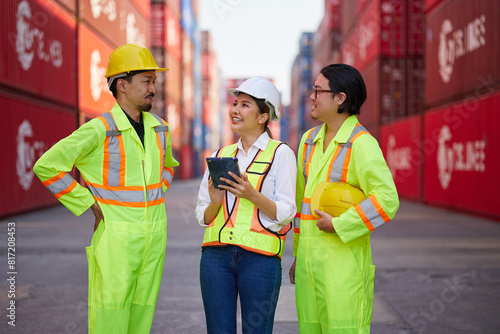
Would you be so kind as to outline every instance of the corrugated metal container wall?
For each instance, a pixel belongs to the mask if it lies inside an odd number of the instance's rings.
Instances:
[[[76,13],[76,0],[54,0],[59,4],[63,7],[63,8],[72,13]]]
[[[167,97],[166,100],[167,107],[166,112],[166,119],[165,119],[168,123],[170,128],[171,140],[171,144],[173,149],[180,151],[181,147],[181,134],[183,130],[181,126],[181,111],[180,102],[171,98]]]
[[[425,12],[428,13],[436,7],[445,0],[425,0]]]
[[[165,65],[170,69],[166,74],[166,95],[179,102],[182,98],[182,90],[181,81],[182,64],[174,58],[170,52],[166,52],[165,57]]]
[[[407,107],[406,111],[408,115],[412,115],[419,114],[423,113],[424,109],[425,93],[425,76],[424,59],[420,58],[411,58],[406,60],[406,97]]]
[[[423,55],[423,35],[424,19],[423,0],[373,0],[364,7],[356,24],[344,38],[342,46],[342,56],[343,62],[351,65],[361,70],[380,55],[388,57],[402,58],[419,56]]]
[[[169,9],[177,20],[180,20],[181,18],[181,0],[166,0],[166,4]]]
[[[342,47],[342,56],[343,62],[351,65],[361,71],[371,62],[380,55],[380,27],[380,11],[379,0],[372,0],[367,6],[355,27],[350,30],[349,34],[344,36]]]
[[[379,139],[380,113],[381,98],[380,89],[380,66],[379,61],[374,61],[361,72],[361,74],[364,80],[367,91],[367,99],[361,108],[360,114],[358,118],[360,122],[375,138]]]
[[[169,71],[162,72],[156,72],[155,91],[154,100],[152,104],[152,108],[150,112],[154,113],[164,119],[166,119],[166,77]],[[156,62],[159,67],[165,67],[169,68],[165,65],[165,47],[151,47],[150,50]]]
[[[122,0],[113,2],[114,6],[104,2],[87,0],[80,0],[80,19],[86,23],[91,27],[100,35],[106,39],[109,44],[114,46],[113,49],[123,44],[130,43],[137,43],[142,45],[149,46],[149,20],[134,5],[130,0]]]
[[[70,134],[76,127],[76,115],[72,109],[28,98],[23,95],[12,95],[0,90],[0,105],[9,112],[3,112],[2,130],[0,132],[0,139],[3,145],[2,163],[0,167],[0,186],[3,190],[0,202],[0,217],[55,204],[57,201],[43,185],[32,171],[33,166],[37,159],[49,148],[62,138]]]
[[[188,35],[184,33],[183,36],[183,47],[182,74],[182,99],[183,107],[182,114],[190,118],[194,118],[194,86],[193,63],[193,45]]]
[[[386,125],[382,125],[380,129],[380,145],[383,152],[397,188],[398,194],[402,197],[415,200],[420,200],[422,196],[421,189],[421,178],[422,154],[420,145],[422,136],[421,131],[422,116],[418,115]]]
[[[79,24],[79,97],[80,112],[85,114],[89,117],[94,117],[110,110],[115,103],[115,99],[109,90],[105,76],[109,56],[113,50],[113,47],[109,45],[95,34],[83,24]]]
[[[150,47],[159,47],[164,48],[166,44],[165,28],[166,24],[166,16],[165,12],[166,10],[164,4],[151,4],[150,34]]]
[[[342,35],[345,36],[349,35],[353,27],[357,17],[356,13],[357,9],[357,0],[341,0],[341,8],[342,18],[341,22],[342,30]]]
[[[0,51],[0,83],[7,86],[44,98],[60,102],[69,106],[77,106],[77,96],[76,77],[77,73],[76,60],[76,20],[56,3],[51,1],[27,0],[10,0],[8,1],[0,1],[0,11],[2,18],[0,22],[0,43],[2,47]]]
[[[139,9],[141,14],[144,18],[149,19],[151,15],[152,12],[151,7],[151,0],[130,0],[134,3],[135,7]]]
[[[167,6],[165,9],[165,18],[166,22],[165,26],[166,48],[178,62],[182,62],[182,28],[179,20],[174,13],[171,8]]]
[[[380,77],[379,81],[380,89],[380,118],[381,124],[386,124],[388,123],[406,116],[407,99],[406,92],[406,59],[391,58],[387,59],[383,58],[376,61],[378,62]]]
[[[498,144],[500,140],[500,132],[498,131],[500,102],[500,91],[494,95],[484,96],[472,96],[460,102],[431,110],[425,114],[425,122],[424,153],[425,157],[424,170],[424,200],[429,203],[465,211],[469,211],[493,217],[500,218],[500,207],[497,200],[497,192],[500,187],[500,180],[498,173],[500,162],[500,156],[498,152]]]
[[[500,30],[500,0],[479,0],[475,1],[461,0],[448,0],[429,14],[427,19],[426,62],[426,107],[431,108],[446,103],[450,103],[470,94],[475,94],[500,85],[500,43],[498,43],[498,34]]]

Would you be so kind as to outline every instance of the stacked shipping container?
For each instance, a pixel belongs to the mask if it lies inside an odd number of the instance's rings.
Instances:
[[[364,126],[377,138],[379,138],[380,125],[389,123],[422,112],[423,104],[418,102],[423,100],[423,38],[424,16],[424,0],[358,0],[342,3],[343,18],[349,17],[350,11],[355,13],[356,19],[343,23],[343,29],[344,39],[342,45],[342,61],[356,67],[363,75],[367,88],[368,98],[359,117]]]
[[[499,155],[495,144],[500,140],[500,136],[496,127],[500,122],[497,110],[500,106],[500,48],[497,35],[500,30],[500,3],[495,0],[466,1],[462,0],[439,1],[427,14],[426,73],[427,78],[424,123],[424,134],[422,150],[424,155],[424,200],[429,203],[456,209],[468,211],[500,219],[500,208],[495,203],[495,191],[500,185],[498,174]]]
[[[78,50],[79,69],[78,73],[79,87],[79,100],[80,122],[82,123],[109,110],[113,107],[115,100],[108,88],[104,77],[110,53],[117,47],[126,43],[138,43],[144,45],[149,45],[149,23],[150,19],[149,0],[94,1],[88,0],[79,0]]]
[[[319,122],[312,119],[310,115],[311,109],[310,97],[311,87],[315,79],[312,72],[313,62],[313,33],[303,33],[299,42],[299,53],[296,58],[292,67],[292,80],[290,114],[285,114],[284,119],[285,117],[290,128],[288,137],[286,140],[290,147],[297,152],[301,136],[305,131],[319,124]]]
[[[1,141],[3,145],[0,186],[3,190],[0,205],[0,217],[53,204],[57,202],[38,180],[32,171],[33,164],[45,151],[61,138],[68,135],[77,127],[77,89],[76,82],[77,68],[76,21],[72,13],[75,7],[74,1],[67,1],[67,6],[48,0],[13,0],[0,2],[0,12],[2,16],[0,27],[0,102],[3,108],[4,121],[2,122]]]
[[[221,137],[223,132],[221,122],[222,118],[226,115],[222,107],[220,89],[221,91],[221,80],[211,36],[208,31],[201,32],[202,71],[202,115],[203,137],[203,154],[201,158],[204,162],[204,158],[210,156],[213,152],[217,150],[222,146]],[[206,166],[203,162],[202,166]]]

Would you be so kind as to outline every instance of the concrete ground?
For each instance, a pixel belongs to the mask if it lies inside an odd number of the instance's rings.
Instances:
[[[372,233],[373,258],[376,266],[374,312],[371,332],[378,334],[414,334],[418,333],[441,334],[500,333],[500,223],[464,214],[402,200],[400,209],[394,221]],[[0,223],[0,255],[3,259],[0,265],[4,278],[0,282],[0,333],[54,333],[87,333],[87,267],[84,247],[91,244],[93,217],[90,211],[76,218],[61,205],[4,219]],[[166,195],[168,222],[168,238],[163,279],[151,333],[180,334],[205,333],[205,322],[198,277],[198,268],[203,230],[193,218],[199,180],[186,181],[174,181],[172,188]],[[294,286],[289,283],[288,270],[293,259],[291,253],[291,234],[289,234],[283,261],[283,282],[275,322],[275,333],[284,334],[298,333],[294,296]],[[8,268],[9,237],[15,236],[15,272]],[[15,326],[8,325],[12,311],[11,301],[15,301]],[[15,235],[8,229],[15,226]]]

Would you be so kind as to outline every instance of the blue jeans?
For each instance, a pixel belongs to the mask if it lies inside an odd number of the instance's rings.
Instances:
[[[272,334],[275,311],[278,299],[281,282],[282,271],[280,258],[267,256],[251,252],[234,245],[222,246],[205,247],[202,253],[200,265],[200,281],[205,313],[208,334],[236,334],[236,318],[237,298],[239,294],[242,316],[242,334]]]

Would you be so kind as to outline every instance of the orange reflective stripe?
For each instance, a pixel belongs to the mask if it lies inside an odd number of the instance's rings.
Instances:
[[[145,206],[145,202],[130,202],[118,200],[104,199],[97,197],[95,197],[96,201],[108,205],[118,206],[131,207],[139,207],[143,208]],[[148,203],[149,207],[150,206],[161,204],[164,203],[164,199],[162,197],[162,199],[149,202]]]
[[[44,186],[57,198],[59,198],[64,195],[72,191],[76,187],[77,183],[71,175],[66,172],[61,172],[53,177],[43,182]]]
[[[372,231],[375,229],[368,218],[367,217],[361,208],[360,205],[356,205],[355,208],[360,217],[369,230]]]
[[[330,162],[328,169],[328,175],[330,176],[332,174],[332,170],[334,165],[334,163],[337,158],[342,147],[338,145],[334,153],[333,157]]]
[[[49,185],[50,185],[55,182],[63,178],[66,174],[66,172],[60,172],[60,173],[53,177],[43,182],[43,185],[47,187]]]
[[[385,212],[374,195],[370,195],[369,198],[376,210],[385,223],[386,223],[391,220],[390,219]]]
[[[125,151],[124,146],[123,139],[121,135],[119,135],[118,137],[117,135],[120,154],[120,162],[119,181],[119,186],[123,187],[124,185],[125,187]]]
[[[348,148],[344,160],[343,167],[342,171],[341,182],[346,182],[347,176],[348,167],[350,162],[351,152],[351,148]]]

